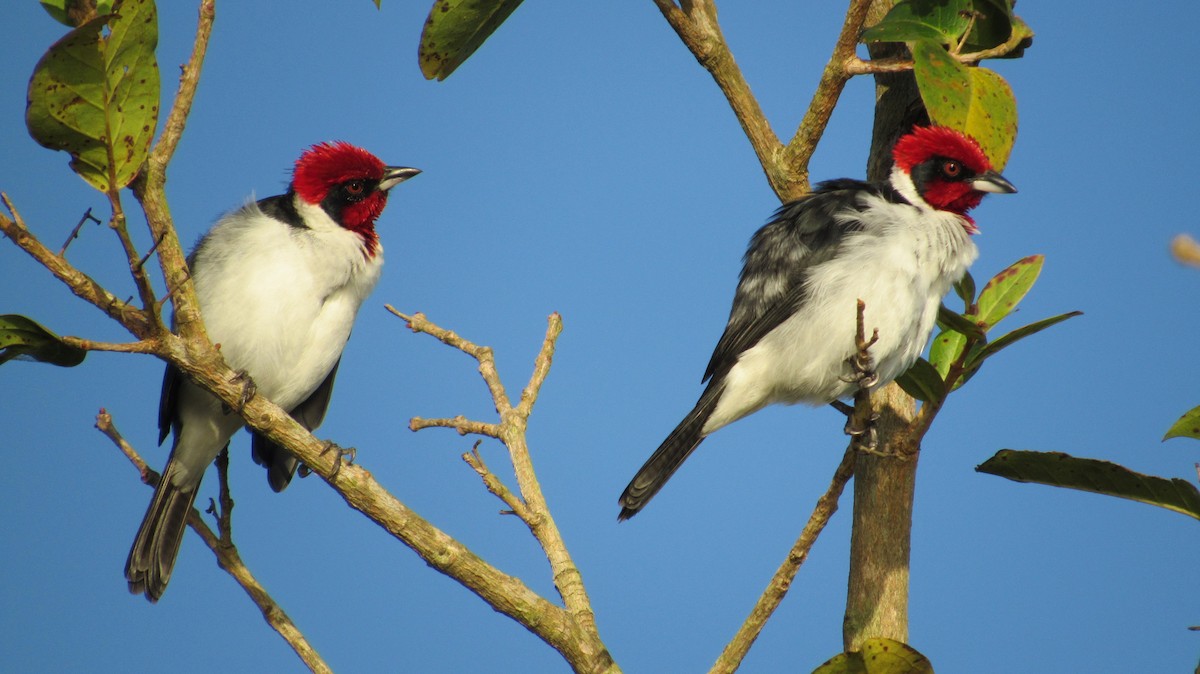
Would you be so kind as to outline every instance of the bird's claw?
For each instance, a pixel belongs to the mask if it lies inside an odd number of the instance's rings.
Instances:
[[[869,389],[878,383],[879,377],[874,368],[874,363],[868,352],[864,348],[844,361],[849,365],[851,372],[840,377],[842,382],[857,384],[859,388]]]
[[[878,445],[878,435],[876,425],[879,416],[876,412],[867,420],[865,424],[859,425],[852,414],[848,418],[844,430],[846,435],[850,436],[857,449],[869,453],[875,453]]]
[[[244,370],[238,370],[230,380],[233,383],[242,383],[242,391],[240,395],[236,411],[241,415],[244,411],[245,407],[257,393],[257,387],[250,375]],[[223,404],[223,410],[227,414],[233,410],[228,406]]]
[[[878,443],[878,436],[875,422],[879,419],[879,413],[874,413],[863,423],[856,419],[854,414],[855,408],[839,400],[834,400],[829,405],[846,415],[847,419],[843,432],[850,437],[860,451],[864,451],[868,453],[874,453]]]
[[[330,474],[330,478],[337,477],[344,460],[348,464],[353,465],[356,455],[356,448],[352,447],[347,448],[343,448],[330,441],[326,441],[324,449],[320,453],[321,457],[331,452],[335,453],[333,470]]]

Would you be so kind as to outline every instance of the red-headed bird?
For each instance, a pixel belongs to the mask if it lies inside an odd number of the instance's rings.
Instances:
[[[288,192],[251,203],[221,218],[200,241],[188,260],[207,334],[231,368],[248,376],[256,391],[284,409],[309,430],[316,428],[325,416],[340,358],[359,308],[379,280],[384,256],[374,225],[386,205],[390,189],[421,172],[417,169],[387,166],[371,153],[344,142],[321,143],[306,150],[296,162]],[[159,412],[160,444],[172,430],[175,436],[168,462],[130,551],[125,571],[130,590],[157,602],[168,584],[203,473],[245,421],[168,364],[165,374]],[[269,486],[279,492],[287,486],[297,467],[297,458],[257,433],[252,440],[254,460],[267,468]]]
[[[638,514],[707,435],[772,403],[823,405],[854,394],[859,384],[849,360],[855,355],[857,300],[864,300],[866,334],[878,329],[878,341],[869,349],[876,368],[872,388],[885,385],[904,373],[921,354],[930,336],[942,297],[962,277],[979,253],[970,237],[979,231],[967,212],[979,204],[985,193],[1014,193],[1013,185],[993,169],[977,142],[954,129],[935,127],[917,127],[897,141],[893,150],[894,165],[888,183],[876,184],[846,178],[820,183],[812,193],[785,205],[751,238],[728,321],[702,379],[709,382],[699,401],[636,474],[619,499],[621,521]]]

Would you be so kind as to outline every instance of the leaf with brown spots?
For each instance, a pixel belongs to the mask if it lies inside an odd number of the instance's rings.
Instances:
[[[1007,82],[997,73],[982,67],[968,67],[956,59],[941,45],[933,41],[923,40],[912,43],[914,74],[922,100],[933,123],[959,130],[973,138],[978,142],[994,168],[1000,170],[1005,166],[1015,140],[1017,131],[1017,116],[1015,98]]]
[[[427,79],[444,80],[472,55],[513,12],[520,5],[522,0],[436,0],[426,20],[418,50],[418,61],[422,72]]]
[[[926,657],[911,646],[895,640],[884,638],[871,638],[863,643],[861,651],[838,654],[816,669],[812,674],[933,674],[932,665]]]
[[[982,326],[985,331],[989,330],[1013,311],[1032,287],[1040,273],[1044,262],[1044,255],[1031,255],[1019,260],[1000,272],[989,281],[980,292],[977,303],[978,309],[975,315],[968,317]]]
[[[60,337],[33,320],[19,315],[1,315],[0,320],[0,365],[15,358],[44,362],[64,367],[72,367],[81,363],[86,355],[86,351],[63,343]]]
[[[1164,437],[1163,440],[1179,437],[1188,437],[1196,439],[1200,439],[1200,407],[1196,407],[1186,413],[1177,421],[1173,424]]]
[[[1059,452],[1043,452],[1003,449],[975,469],[979,472],[995,475],[1016,481],[1069,488],[1128,499],[1161,507],[1200,519],[1200,491],[1188,481],[1178,478],[1170,479],[1138,473],[1112,462],[1075,457]]]
[[[29,85],[26,124],[32,138],[45,147],[70,153],[72,168],[91,185],[103,192],[124,187],[134,178],[146,158],[157,123],[159,99],[159,73],[155,55],[157,40],[156,8],[152,0],[123,0],[114,4],[114,14],[99,16],[71,31],[49,49],[36,66]]]

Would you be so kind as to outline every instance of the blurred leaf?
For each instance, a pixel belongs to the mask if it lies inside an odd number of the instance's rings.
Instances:
[[[113,0],[40,0],[40,4],[47,13],[58,22],[70,27],[75,27],[97,16],[109,14],[112,10]],[[82,21],[75,17],[81,17],[86,20]]]
[[[971,305],[975,302],[976,290],[976,286],[972,275],[967,271],[958,283],[954,284],[954,289],[959,298],[964,301],[964,312],[971,312]]]
[[[0,365],[15,358],[40,361],[64,367],[70,367],[80,364],[86,356],[87,351],[63,343],[59,336],[29,318],[18,315],[0,315]]]
[[[376,6],[377,10],[381,8],[381,4],[382,0],[373,0],[373,1]]]
[[[812,674],[933,674],[933,669],[928,659],[912,647],[899,641],[883,638],[873,638],[865,641],[861,651],[838,654],[816,669]]]
[[[418,59],[421,70],[426,78],[444,80],[480,47],[483,43],[513,12],[521,4],[521,0],[436,0],[427,18],[419,44]]]
[[[1010,0],[974,0],[973,8],[976,13],[976,19],[968,36],[964,42],[962,51],[966,53],[986,50],[1005,44],[1011,36],[1013,31],[1013,19]]]
[[[159,99],[159,74],[154,52],[157,42],[157,12],[152,0],[125,0],[114,4],[117,14],[98,17],[74,29],[52,46],[39,62],[29,83],[26,122],[32,138],[47,148],[66,151],[72,156],[71,168],[99,191],[125,187],[133,178],[146,158],[157,122]]]
[[[945,329],[953,330],[967,336],[976,338],[978,340],[986,340],[986,334],[983,328],[971,319],[966,316],[953,311],[942,304],[939,308],[937,316],[937,324],[941,326]]]
[[[925,40],[913,43],[914,73],[922,99],[933,123],[962,131],[977,141],[995,169],[1000,170],[1005,166],[1016,136],[1017,126],[1016,104],[1011,89],[1005,80],[993,71],[981,67],[969,68],[958,61],[940,45],[932,41]]]
[[[1034,32],[1021,18],[1013,15],[1011,27],[1012,33],[1008,40],[1008,52],[996,58],[1014,59],[1023,57],[1025,50],[1033,45]]]
[[[922,358],[918,358],[908,370],[894,381],[910,396],[923,402],[928,402],[943,399],[945,394],[945,387],[944,380],[935,368],[929,362]]]
[[[1200,439],[1200,407],[1196,407],[1186,413],[1177,421],[1173,424],[1164,437],[1163,440],[1179,437],[1188,437],[1196,439]]]
[[[980,293],[978,301],[978,316],[971,317],[989,330],[1014,310],[1019,303],[1032,287],[1041,271],[1044,261],[1044,255],[1031,255],[1017,261],[993,277],[984,287]]]
[[[1115,463],[1093,459],[1078,458],[1059,452],[1022,451],[1006,449],[1000,451],[975,469],[979,472],[995,475],[1019,482],[1028,482],[1069,488],[1118,497],[1155,505],[1200,519],[1200,491],[1188,481],[1179,478],[1169,479],[1137,473]]]
[[[861,42],[909,42],[919,40],[931,40],[944,45],[956,44],[959,38],[969,25],[968,14],[973,4],[971,0],[902,0],[894,5],[880,22],[866,29],[861,36]]]
[[[1073,317],[1082,315],[1082,311],[1073,311],[1067,313],[1040,320],[1012,331],[993,341],[983,346],[969,358],[966,364],[968,368],[977,369],[984,360],[994,355],[1001,350],[1026,337],[1030,336]]]

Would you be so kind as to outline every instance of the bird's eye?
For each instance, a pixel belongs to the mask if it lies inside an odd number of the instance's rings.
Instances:
[[[364,181],[354,180],[345,184],[344,188],[347,194],[351,196],[358,196],[364,193],[365,187]]]
[[[962,172],[962,166],[959,162],[952,160],[947,160],[943,162],[941,169],[944,175],[949,178],[958,178]]]

